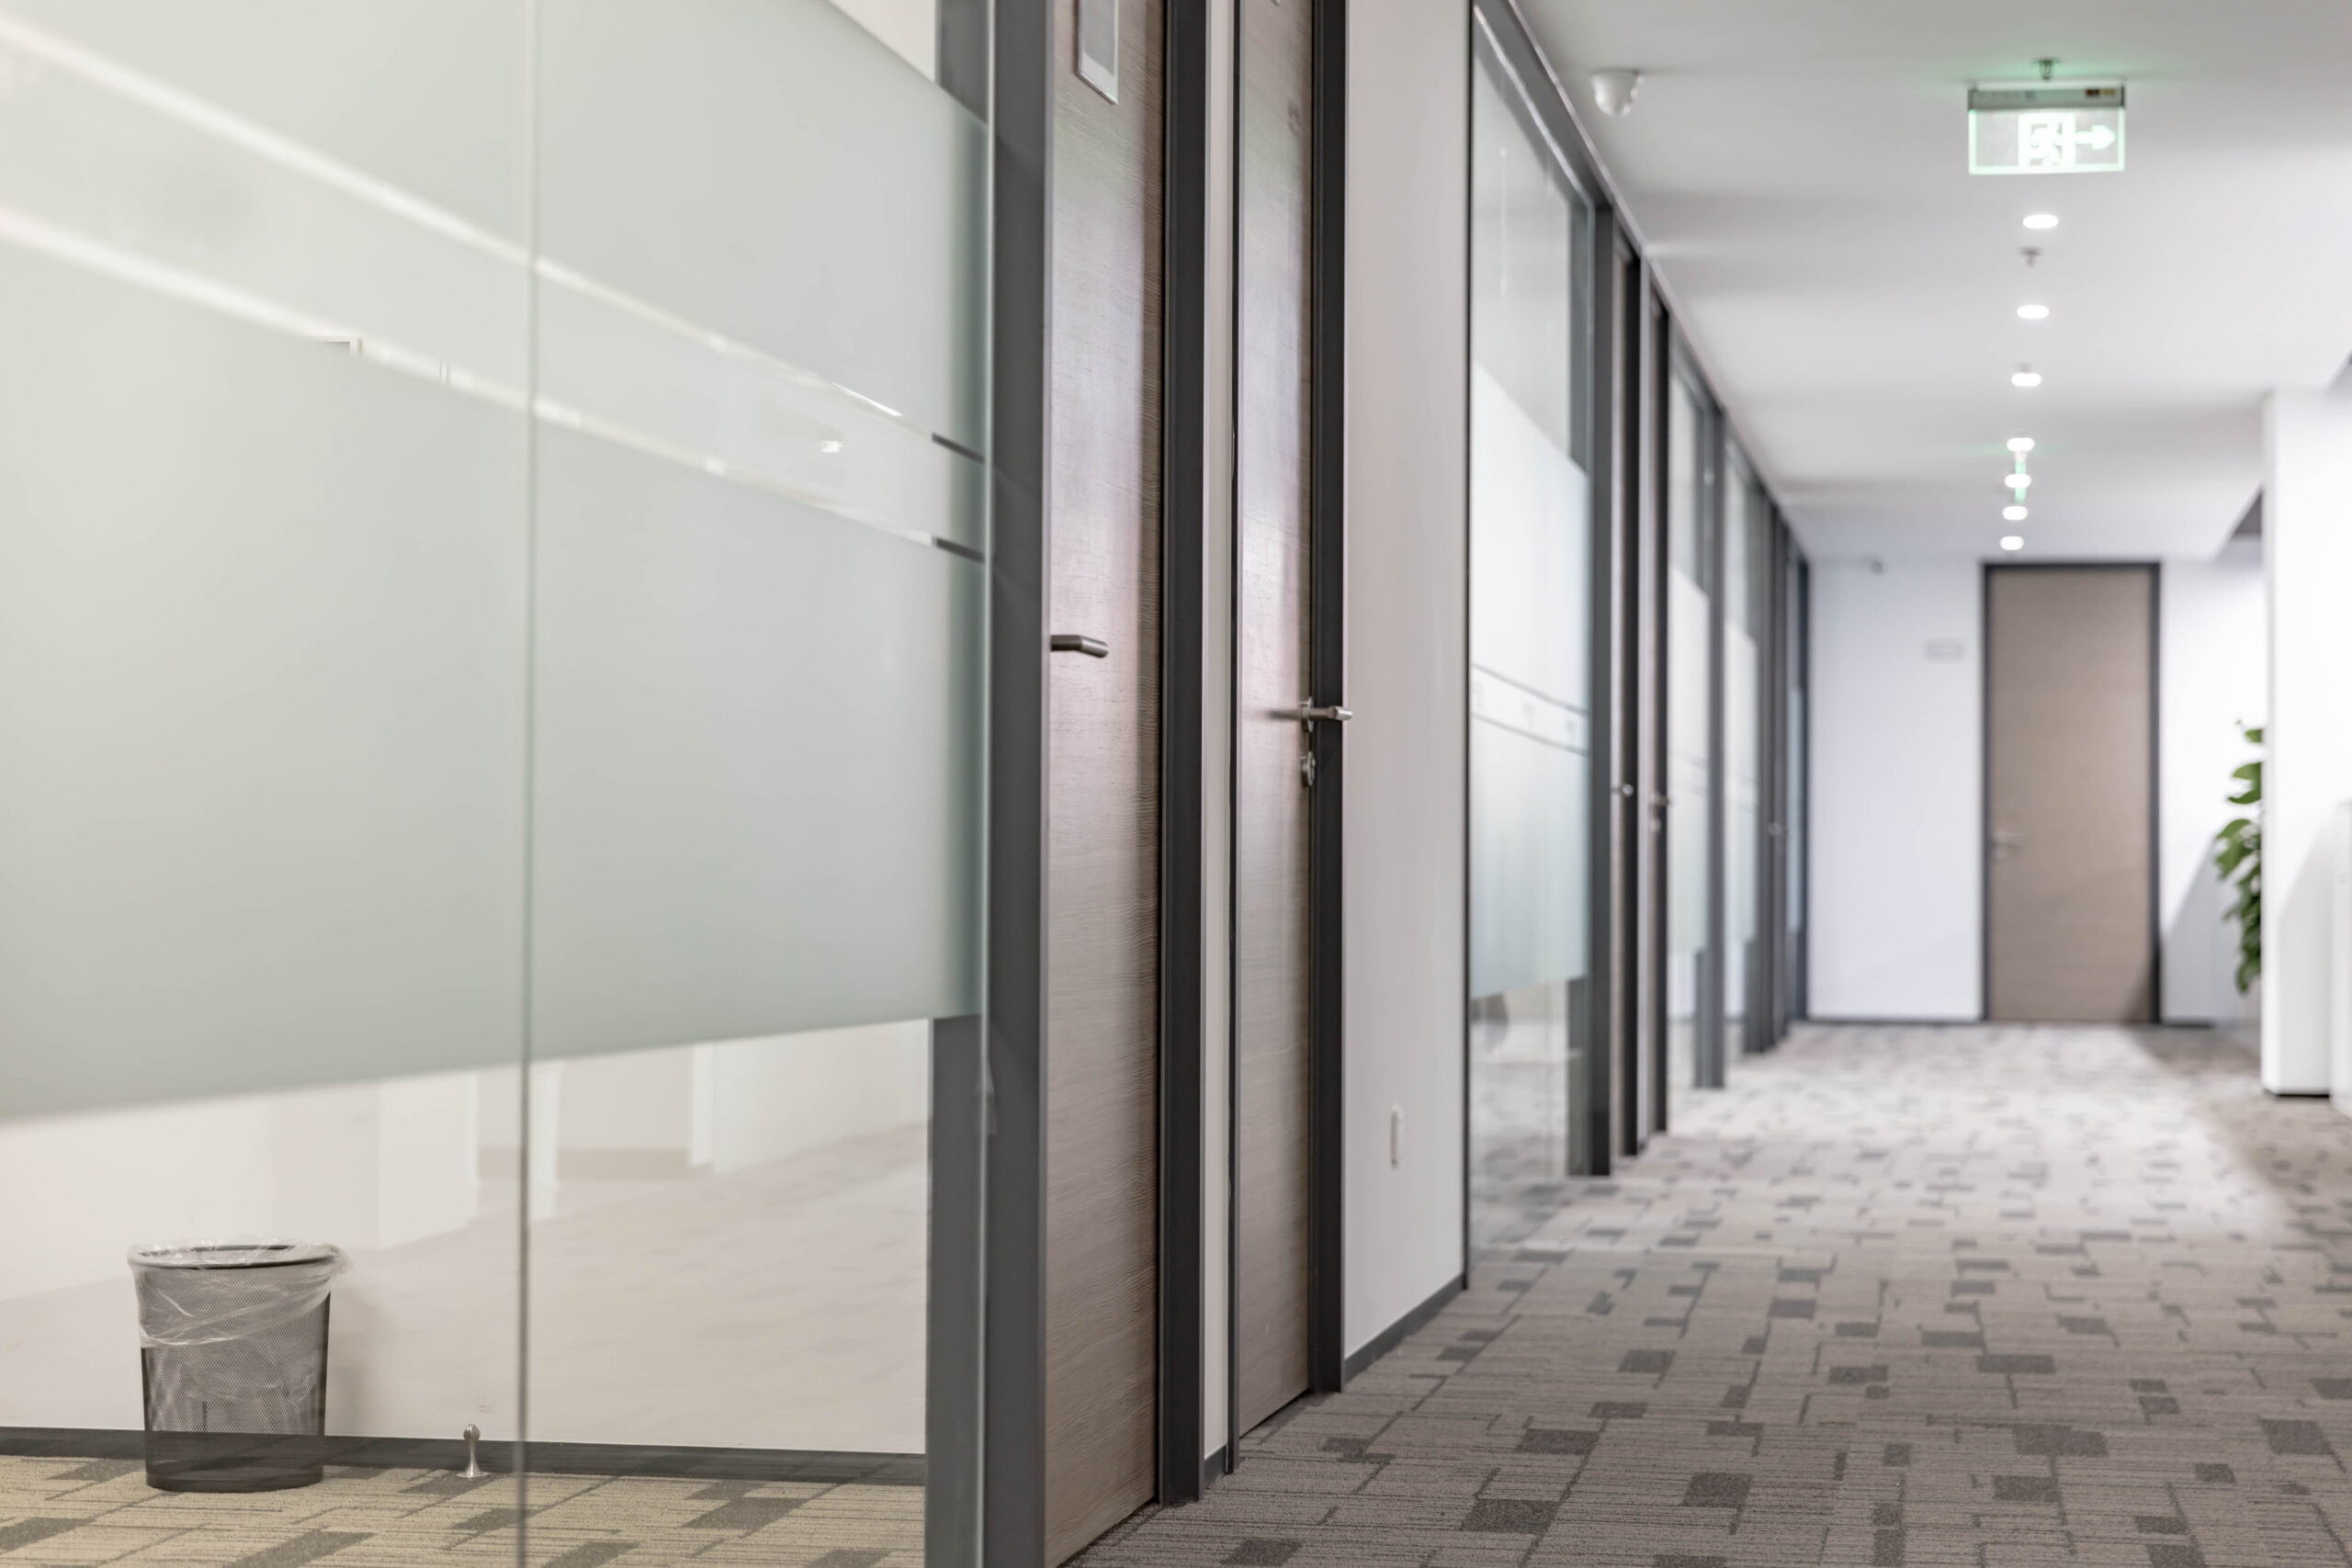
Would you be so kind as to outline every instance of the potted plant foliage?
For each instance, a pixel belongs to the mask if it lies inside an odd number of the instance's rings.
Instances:
[[[2234,770],[2232,775],[2243,787],[2228,797],[2230,804],[2251,808],[2251,815],[2235,817],[2218,832],[2215,842],[2215,864],[2222,883],[2235,886],[2236,897],[2228,913],[2239,928],[2239,954],[2235,976],[2236,987],[2242,995],[2251,990],[2261,970],[2261,843],[2262,761],[2259,755]],[[2264,732],[2261,727],[2243,730],[2247,741],[2260,746]]]

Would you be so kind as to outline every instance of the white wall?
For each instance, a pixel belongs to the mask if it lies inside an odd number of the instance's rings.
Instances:
[[[2352,723],[2346,723],[2347,693],[2352,693],[2352,617],[2345,607],[2352,583],[2352,398],[2346,395],[2274,392],[2266,410],[2265,545],[2269,638],[2264,855],[2261,1066],[2264,1087],[2279,1093],[2327,1093],[2331,1089],[2329,946],[2333,927],[2332,813],[2336,803],[2352,795]]]
[[[1981,1013],[1981,567],[1974,561],[1889,563],[1817,559],[1812,566],[1811,946],[1810,1010],[1815,1018],[1973,1020]]]
[[[2162,1017],[2166,1022],[2234,1022],[2248,1016],[2251,1003],[2235,990],[2236,927],[2223,919],[2231,898],[2213,869],[2212,842],[2218,829],[2243,810],[2226,802],[2238,786],[2229,773],[2255,754],[2239,728],[2260,726],[2267,705],[2265,600],[2260,540],[2235,541],[2211,561],[2165,561],[2160,571],[2159,644],[2159,864]]]
[[[1348,182],[1348,705],[1358,713],[1345,738],[1345,1344],[1352,1352],[1463,1271],[1466,670],[1467,10],[1462,0],[1356,0],[1350,12],[1348,166],[1378,175]],[[1405,1112],[1400,1160],[1390,1165],[1388,1126],[1392,1106]]]

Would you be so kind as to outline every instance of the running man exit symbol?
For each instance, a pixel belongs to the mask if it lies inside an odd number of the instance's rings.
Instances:
[[[2120,171],[2124,167],[2123,86],[2120,83],[1979,85],[1969,92],[1970,168],[1973,174],[2063,174]]]

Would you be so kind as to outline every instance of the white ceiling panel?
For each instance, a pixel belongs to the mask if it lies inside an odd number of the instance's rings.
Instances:
[[[1522,0],[1532,28],[1560,76],[1734,421],[1808,547],[1822,554],[1986,555],[2002,533],[2024,533],[2032,557],[2203,556],[2220,546],[2261,480],[2261,397],[2271,388],[2316,389],[2333,382],[2352,348],[2352,6],[2321,0]],[[2057,79],[2122,76],[2129,82],[2126,171],[2113,175],[1970,176],[1964,96],[1969,82],[2029,79],[2043,55],[2058,58]],[[2004,524],[2007,437],[2034,436],[2030,521]],[[1645,73],[1634,112],[1610,119],[1591,108],[1589,73],[1615,66]],[[2030,233],[2019,220],[2034,210],[2059,214],[2056,231]],[[2030,392],[2008,384],[2023,363],[2045,378]],[[2019,321],[2017,305],[2048,305],[2048,321]]]

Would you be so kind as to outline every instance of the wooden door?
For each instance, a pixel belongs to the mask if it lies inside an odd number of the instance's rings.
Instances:
[[[1049,631],[1097,639],[1108,655],[1060,650],[1050,656],[1047,850],[1046,1561],[1059,1563],[1152,1496],[1157,1442],[1158,919],[1160,489],[1161,0],[1118,0],[1116,102],[1079,77],[1075,3],[1059,0],[1053,191],[1050,477],[1047,573]]]
[[[1308,186],[1311,0],[1241,0],[1238,197],[1237,579],[1235,898],[1235,1429],[1245,1432],[1307,1390],[1310,1266],[1309,1100],[1308,734],[1297,713],[1308,696]]]
[[[2003,1021],[2141,1022],[2154,1018],[2153,708],[2154,570],[2141,565],[2089,568],[1995,568],[1987,573],[1987,1016]]]

